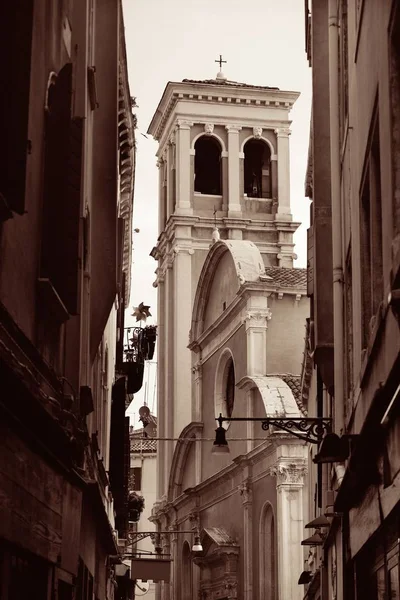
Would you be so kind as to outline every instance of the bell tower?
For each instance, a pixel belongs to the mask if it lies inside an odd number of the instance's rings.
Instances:
[[[192,390],[192,368],[191,353],[187,348],[194,296],[201,269],[213,238],[250,240],[257,244],[266,266],[293,267],[293,235],[299,224],[293,222],[290,207],[289,137],[290,131],[289,113],[299,93],[229,81],[220,71],[215,79],[199,81],[186,79],[181,82],[168,82],[147,132],[159,142],[157,165],[159,169],[159,238],[152,254],[158,262],[156,285],[158,289],[158,429],[160,437],[177,438],[190,423],[202,420]],[[158,464],[158,500],[168,492],[168,479],[175,442],[159,442]]]

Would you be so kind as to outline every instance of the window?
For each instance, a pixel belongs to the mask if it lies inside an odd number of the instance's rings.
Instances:
[[[398,542],[399,532],[398,509],[395,508],[392,514],[388,516],[377,531],[360,552],[355,562],[357,596],[357,600],[362,600],[366,597],[370,600],[399,600],[400,581],[399,576],[399,547]]]
[[[260,532],[260,536],[259,540],[260,544],[259,555],[260,565],[260,597],[264,600],[275,600],[276,596],[276,556],[275,529],[273,509],[268,501],[264,506],[261,513]]]
[[[382,241],[381,187],[380,155],[378,115],[376,114],[373,122],[370,146],[366,159],[364,174],[361,191],[360,216],[360,240],[362,315],[362,347],[367,348],[370,333],[374,325],[380,303],[383,297],[383,274]]]
[[[213,136],[202,136],[195,142],[195,176],[194,191],[202,194],[217,195],[221,195],[222,186],[221,181],[221,148],[219,143]]]
[[[92,600],[93,594],[93,577],[81,558],[79,558],[78,569],[78,574],[76,584],[75,600]]]
[[[141,491],[142,479],[142,468],[140,467],[135,467],[130,469],[130,482],[129,489],[135,491]]]
[[[79,238],[80,216],[81,164],[82,154],[82,119],[71,119],[72,85],[72,64],[68,63],[61,70],[49,87],[47,93],[47,106],[45,128],[44,201],[43,206],[42,239],[40,277],[49,280],[70,314],[77,314],[78,290]]]
[[[233,358],[230,350],[227,347],[222,353],[220,357],[216,371],[215,386],[215,415],[217,416],[221,413],[223,416],[230,417],[233,411],[235,396],[235,371]],[[227,421],[223,424],[224,429],[228,429],[231,422]]]
[[[33,0],[14,0],[10,2],[0,2],[0,55],[8,58],[2,61],[2,66],[0,72],[0,137],[3,150],[0,165],[0,193],[9,208],[20,214],[24,214],[25,204],[25,186],[27,157],[29,152],[28,129],[30,87],[32,34],[33,24]]]
[[[253,139],[247,142],[244,147],[244,192],[248,197],[259,198],[272,198],[271,185],[271,155],[269,146],[264,141]]]
[[[192,590],[193,590],[192,563],[190,546],[186,540],[183,545],[182,554],[182,593],[181,600],[192,600],[193,596]]]
[[[225,394],[226,409],[227,415],[229,418],[232,414],[234,402],[235,392],[235,376],[233,360],[231,358],[227,367],[226,387]]]

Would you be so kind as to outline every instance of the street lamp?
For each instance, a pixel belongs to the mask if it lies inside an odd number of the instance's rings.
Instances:
[[[261,426],[264,431],[268,431],[270,426],[274,426],[287,432],[304,441],[317,444],[322,440],[324,434],[329,433],[331,429],[332,422],[332,418],[316,417],[309,418],[303,417],[260,417],[262,418],[251,417],[247,418],[243,417],[225,417],[220,413],[219,417],[216,417],[218,424],[216,431],[216,436],[213,445],[212,453],[229,453],[229,447],[226,438],[226,431],[222,425],[224,421],[261,422]]]

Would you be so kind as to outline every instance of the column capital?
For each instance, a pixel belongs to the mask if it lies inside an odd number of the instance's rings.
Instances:
[[[292,134],[291,133],[290,127],[279,127],[281,128],[276,128],[274,131],[278,138],[279,137],[288,137]]]
[[[286,486],[298,488],[304,486],[304,478],[308,471],[305,461],[301,459],[296,461],[289,459],[291,460],[284,461],[280,460],[270,468],[270,475],[277,477],[277,487]]]
[[[179,120],[181,119],[177,120],[177,127],[181,130],[190,130],[194,123],[190,121],[186,120]]]
[[[242,127],[237,125],[226,125],[225,128],[228,132],[228,134],[231,133],[239,133],[242,129]]]
[[[267,309],[252,311],[247,311],[243,319],[243,322],[246,323],[246,327],[258,327],[266,325],[266,321],[271,320],[272,316],[272,311],[268,308]]]
[[[194,249],[191,247],[175,245],[173,248],[173,252],[176,256],[177,255],[181,253],[185,253],[191,255],[195,254],[194,253]]]

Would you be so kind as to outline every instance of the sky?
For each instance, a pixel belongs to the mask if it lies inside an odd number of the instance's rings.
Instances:
[[[304,183],[308,151],[311,97],[311,75],[304,48],[304,0],[123,0],[130,95],[136,97],[138,125],[136,133],[137,153],[134,200],[134,228],[140,231],[133,233],[133,260],[131,298],[125,326],[135,325],[135,321],[130,316],[133,307],[142,302],[151,306],[152,317],[148,319],[147,324],[156,323],[157,291],[153,286],[157,264],[149,255],[158,238],[158,171],[156,164],[157,143],[146,132],[167,82],[188,79],[214,79],[220,67],[214,62],[221,53],[227,62],[222,69],[229,80],[299,92],[300,96],[290,114],[292,133],[290,139],[291,203],[294,220],[302,223],[295,235],[297,260],[295,266],[306,267],[306,230],[309,224],[309,202],[304,196]],[[138,409],[146,399],[149,408],[155,407],[155,388],[156,362],[145,368],[145,383],[127,411],[132,423],[138,427]]]

